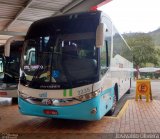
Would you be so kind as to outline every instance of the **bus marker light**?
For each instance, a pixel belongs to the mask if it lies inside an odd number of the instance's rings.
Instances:
[[[91,114],[96,114],[97,113],[97,109],[95,108],[94,107],[91,111]]]
[[[85,97],[86,99],[90,99],[90,95],[88,94],[86,94]]]
[[[96,97],[97,93],[96,95],[96,92],[92,92],[92,97]]]
[[[80,98],[78,99],[83,100],[83,96],[82,95],[78,97]]]
[[[44,112],[43,110],[44,114],[51,115],[58,115],[58,112],[55,110],[44,110]]]

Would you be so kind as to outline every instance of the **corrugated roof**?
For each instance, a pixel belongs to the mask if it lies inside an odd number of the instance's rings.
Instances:
[[[35,8],[49,10],[54,11],[58,11],[62,8],[67,5],[71,2],[73,1],[71,0],[62,0],[64,1],[60,0],[62,1],[58,0],[54,0],[54,3],[53,0],[35,0],[30,6],[30,7]]]
[[[25,11],[20,15],[18,19],[24,20],[27,21],[25,20],[32,21],[33,21],[43,18],[50,16],[51,16],[56,12],[54,11],[50,11],[42,9],[27,8],[27,10],[23,10]]]
[[[53,16],[59,14],[64,13],[80,4],[80,3],[88,1],[87,2],[90,0],[0,0],[0,35],[5,32],[7,31],[7,32],[11,33],[11,31],[16,32],[20,32],[25,33],[28,29],[31,23],[35,21],[46,17]],[[91,3],[96,1],[99,2],[104,1],[102,0],[94,0],[89,2]]]
[[[26,32],[28,29],[31,23],[39,19],[40,19],[51,16],[58,12],[60,12],[62,8],[74,1],[78,1],[76,0],[0,0],[0,31],[5,31],[22,32]],[[2,39],[0,43],[4,42],[5,39]],[[8,38],[7,36],[6,38]]]

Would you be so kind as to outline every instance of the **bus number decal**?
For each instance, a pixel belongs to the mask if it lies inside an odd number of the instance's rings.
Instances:
[[[86,88],[78,90],[78,96],[83,95],[87,93],[90,93],[91,92],[90,88]]]
[[[45,92],[38,95],[40,96],[38,97],[43,98],[47,98],[48,95],[47,92]]]

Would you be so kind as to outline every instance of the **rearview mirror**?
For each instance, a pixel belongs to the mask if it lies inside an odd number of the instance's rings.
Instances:
[[[104,46],[105,33],[107,29],[104,23],[100,23],[97,28],[96,33],[96,47],[99,48],[103,46]]]

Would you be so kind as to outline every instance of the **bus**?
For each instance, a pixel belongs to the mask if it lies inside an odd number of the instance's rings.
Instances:
[[[87,120],[89,121],[101,119],[106,113],[113,113],[119,99],[130,89],[132,74],[131,68],[133,67],[131,49],[113,25],[109,17],[100,11],[90,11],[92,12],[73,13],[73,14],[50,17],[36,21],[31,25],[25,37],[20,69],[20,81],[18,87],[18,103],[20,112],[25,115],[39,116],[44,117],[83,120]]]
[[[7,46],[8,45],[4,45],[0,46],[0,71],[0,97],[1,97],[17,98],[18,97],[17,88],[18,90],[19,74],[20,64],[21,54],[23,43],[23,41],[15,41],[11,42],[11,43],[9,47],[10,51],[10,52],[9,56],[5,56],[5,50]]]

